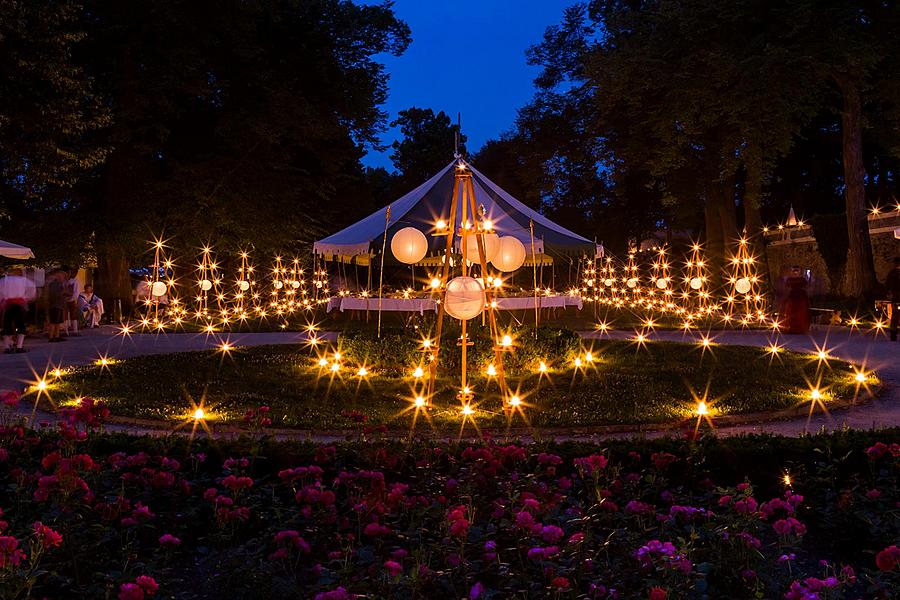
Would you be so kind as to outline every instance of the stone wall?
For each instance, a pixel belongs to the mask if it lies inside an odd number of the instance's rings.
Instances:
[[[812,298],[836,295],[840,282],[831,280],[840,277],[839,273],[830,272],[819,250],[819,243],[828,243],[828,240],[822,241],[817,240],[811,227],[807,223],[796,227],[771,229],[765,233],[766,245],[766,254],[769,270],[770,281],[775,282],[793,266],[798,266],[808,275],[810,282],[808,290]],[[893,264],[893,258],[900,255],[900,239],[895,238],[894,231],[900,227],[900,209],[890,212],[869,215],[869,228],[872,245],[875,270],[878,279],[882,283]]]

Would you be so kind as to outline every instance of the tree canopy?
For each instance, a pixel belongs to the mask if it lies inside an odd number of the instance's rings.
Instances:
[[[298,249],[297,244],[357,215],[332,200],[366,189],[360,158],[385,127],[386,115],[380,107],[386,97],[388,76],[376,55],[403,52],[410,41],[409,27],[395,16],[389,4],[363,5],[345,0],[286,0],[221,4],[183,0],[118,2],[114,0],[88,0],[62,8],[37,0],[12,3],[22,15],[17,21],[2,20],[24,39],[32,38],[35,20],[47,22],[47,43],[25,43],[30,60],[49,73],[66,74],[65,85],[48,85],[45,95],[50,107],[60,106],[60,132],[96,143],[96,152],[78,157],[79,177],[62,180],[55,175],[69,165],[44,167],[29,180],[30,191],[48,195],[67,184],[63,211],[68,222],[77,224],[83,240],[91,238],[109,295],[125,297],[125,268],[153,233],[163,233],[187,249],[211,240],[254,249],[263,256],[280,249]],[[68,143],[65,135],[51,135],[42,119],[22,114],[20,139],[40,141],[31,145],[4,144],[4,154],[29,165],[31,148],[51,148]],[[16,204],[16,193],[5,190],[1,201],[20,223],[49,224],[46,206]],[[90,114],[69,99],[84,96],[87,88],[104,109],[96,120],[83,124],[77,115]],[[63,50],[54,35],[69,42]],[[37,72],[33,79],[50,76]]]
[[[449,163],[457,146],[460,153],[465,154],[466,136],[461,134],[448,116],[442,110],[436,114],[431,108],[422,108],[412,107],[398,112],[398,118],[391,123],[391,127],[399,127],[402,139],[393,142],[392,146],[393,151],[390,157],[399,174],[398,185],[406,191],[422,183]]]
[[[496,143],[507,145],[505,152],[540,169],[541,176],[528,175],[545,211],[584,216],[599,238],[621,243],[623,237],[642,237],[657,228],[692,230],[703,235],[713,255],[721,262],[731,241],[744,229],[751,235],[760,232],[764,217],[783,220],[789,204],[798,200],[806,216],[842,209],[847,219],[848,248],[842,271],[844,294],[861,297],[870,293],[875,284],[865,216],[866,202],[878,203],[896,193],[898,160],[897,90],[900,85],[898,45],[900,10],[894,3],[813,0],[774,2],[743,0],[713,3],[696,0],[635,2],[596,0],[566,8],[560,24],[548,27],[543,40],[528,51],[528,61],[541,67],[533,102],[520,110],[515,129]]]

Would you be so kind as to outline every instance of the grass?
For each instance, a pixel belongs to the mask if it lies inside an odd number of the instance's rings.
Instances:
[[[640,348],[629,342],[603,341],[592,345],[593,362],[578,370],[572,366],[572,354],[557,357],[548,374],[538,375],[533,357],[514,364],[508,379],[511,390],[518,390],[526,406],[523,413],[513,415],[510,425],[554,427],[665,423],[692,418],[699,398],[706,397],[712,416],[777,410],[809,403],[811,385],[821,388],[824,398],[852,398],[857,390],[852,366],[830,359],[827,368],[808,356],[784,351],[774,358],[761,348],[718,345],[704,350],[692,344],[654,342]],[[282,345],[235,349],[229,352],[209,351],[139,357],[102,367],[76,367],[50,388],[54,401],[85,395],[106,401],[114,415],[175,421],[187,420],[199,401],[219,420],[238,423],[247,408],[270,405],[273,425],[324,430],[349,426],[344,411],[359,411],[367,416],[369,424],[383,424],[398,430],[411,427],[412,372],[414,366],[398,348],[394,364],[367,363],[370,375],[362,379],[355,374],[361,361],[350,352],[341,358],[341,369],[334,377],[328,367],[318,367],[316,356],[301,347]],[[502,427],[507,425],[496,380],[484,376],[485,365],[470,365],[470,383],[475,393],[477,426]],[[460,403],[454,396],[459,387],[459,370],[441,369],[430,419],[437,428],[451,430],[460,427]]]

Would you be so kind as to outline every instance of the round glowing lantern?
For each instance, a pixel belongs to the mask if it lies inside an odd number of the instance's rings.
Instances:
[[[164,296],[167,291],[167,287],[165,283],[161,281],[157,281],[152,284],[151,288],[151,292],[152,296],[159,297]]]
[[[250,284],[247,280],[242,280],[238,282],[238,286],[241,291],[246,291],[250,288]]]
[[[747,294],[751,289],[751,283],[749,279],[745,277],[741,277],[743,278],[738,279],[735,285],[735,290],[740,294]]]
[[[479,281],[471,277],[461,276],[453,279],[447,285],[444,301],[444,308],[451,317],[462,320],[467,320],[476,317],[483,311],[485,304],[485,289]]]
[[[689,284],[691,289],[695,290],[699,290],[702,286],[702,278],[700,277],[692,277]]]
[[[626,284],[628,288],[634,289],[638,284],[638,279],[636,278],[631,278],[627,280]]]
[[[614,284],[613,279],[609,278],[608,278],[604,280],[604,284],[606,287],[610,287]]]
[[[276,280],[274,283],[274,287],[279,290],[282,289],[284,284],[283,283],[281,280]]]
[[[479,234],[467,235],[464,251],[464,258],[471,263],[480,264],[480,259],[478,249],[478,237],[483,237]],[[491,262],[495,257],[500,247],[500,238],[497,234],[491,233],[487,233],[483,235],[484,250],[486,262]]]
[[[657,279],[656,286],[656,287],[660,289],[666,289],[668,285],[668,281],[664,278]]]
[[[413,227],[405,227],[396,232],[391,240],[391,252],[397,260],[405,264],[414,264],[422,260],[428,252],[428,242],[426,236],[420,231]]]
[[[524,263],[526,255],[526,250],[524,245],[517,238],[510,236],[499,237],[499,248],[491,263],[499,270],[503,272],[510,272],[519,269]]]
[[[291,284],[292,288],[297,289],[301,286],[300,281],[295,280],[291,282]]]
[[[212,287],[212,283],[209,279],[204,279],[200,281],[200,287],[202,291],[209,291]]]

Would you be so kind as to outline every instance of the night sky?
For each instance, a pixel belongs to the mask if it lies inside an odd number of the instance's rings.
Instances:
[[[533,79],[539,70],[526,64],[525,51],[530,45],[540,42],[546,26],[561,22],[564,7],[574,4],[574,0],[456,0],[449,2],[434,0],[396,0],[394,9],[398,16],[410,25],[412,32],[412,42],[406,52],[398,58],[392,56],[380,57],[390,75],[389,96],[384,108],[389,112],[389,122],[395,118],[398,111],[414,106],[433,109],[436,113],[442,110],[455,120],[458,112],[462,112],[462,126],[469,152],[477,151],[485,141],[512,127],[517,109],[529,101],[533,94]],[[370,153],[362,160],[366,165],[393,168],[388,152]],[[390,129],[381,138],[389,145],[398,135]],[[448,162],[453,150],[448,149]]]

